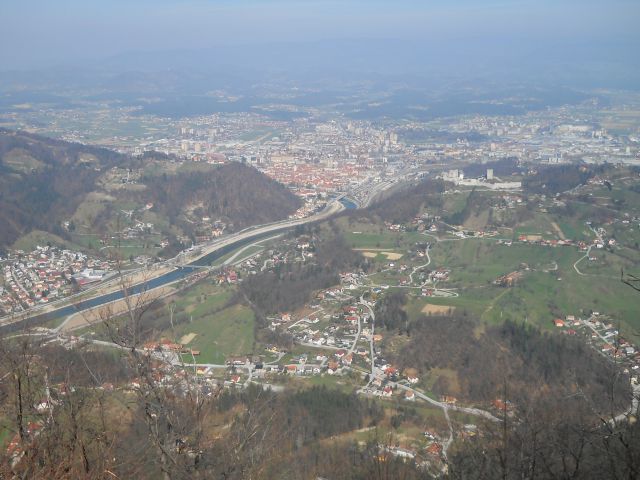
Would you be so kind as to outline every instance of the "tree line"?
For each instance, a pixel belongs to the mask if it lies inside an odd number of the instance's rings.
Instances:
[[[339,284],[339,272],[356,269],[367,269],[368,263],[364,257],[351,249],[342,236],[331,233],[324,238],[320,238],[315,242],[314,257],[306,263],[299,262],[283,263],[276,265],[273,271],[266,271],[247,277],[240,286],[240,293],[247,299],[259,318],[269,314],[292,311],[309,302],[316,291],[328,288]]]
[[[549,392],[574,396],[579,402],[586,401],[599,412],[623,411],[630,403],[629,377],[620,373],[617,367],[597,353],[580,338],[567,335],[555,335],[524,323],[508,320],[500,325],[487,327],[482,335],[477,333],[477,322],[464,312],[455,312],[450,316],[422,316],[410,322],[408,340],[398,352],[389,352],[389,358],[404,368],[418,368],[424,376],[435,367],[455,371],[457,381],[456,394],[471,401],[488,401],[503,396],[502,392],[505,381],[512,386],[510,396],[515,403],[523,401],[532,390],[545,389]],[[450,389],[455,387],[444,377],[438,385],[442,394],[452,393]]]
[[[234,228],[239,229],[250,225],[270,222],[285,218],[301,205],[300,199],[278,182],[270,179],[253,167],[236,162],[209,168],[197,172],[189,171],[179,171],[174,174],[146,175],[140,180],[148,187],[144,192],[129,194],[139,202],[153,202],[155,210],[168,218],[171,224],[180,226],[183,231],[192,236],[197,233],[193,223],[183,215],[186,205],[201,205],[199,212],[203,216],[233,224]]]

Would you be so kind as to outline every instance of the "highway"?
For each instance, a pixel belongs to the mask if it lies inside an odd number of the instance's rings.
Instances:
[[[209,265],[217,259],[240,247],[247,245],[259,238],[288,230],[297,226],[322,221],[344,210],[346,206],[336,201],[330,204],[322,211],[314,215],[300,219],[287,220],[264,225],[251,227],[234,234],[199,247],[192,252],[182,252],[174,258],[155,266],[153,270],[148,271],[149,275],[143,282],[127,286],[128,295],[137,295],[177,281],[190,275],[204,264]],[[0,322],[0,333],[8,333],[41,325],[50,321],[94,308],[124,298],[124,294],[120,282],[116,282],[111,287],[112,291],[81,300],[75,304],[62,307],[43,313],[38,311],[25,313],[17,317],[5,317]],[[169,271],[159,267],[173,267]]]
[[[373,185],[367,185],[358,190],[360,195],[364,194],[364,200],[358,199],[358,195],[344,193],[326,206],[324,210],[305,218],[281,221],[268,224],[250,227],[236,233],[197,247],[190,251],[181,252],[175,257],[164,262],[153,265],[152,269],[144,271],[138,270],[128,274],[134,279],[144,273],[144,281],[128,281],[127,276],[119,276],[96,288],[96,295],[87,296],[88,291],[82,292],[82,299],[72,304],[67,303],[69,299],[64,300],[64,306],[43,310],[29,310],[19,315],[0,318],[0,335],[42,325],[53,320],[75,314],[122,299],[124,295],[122,284],[126,285],[127,295],[134,296],[173,283],[190,275],[197,269],[212,265],[214,261],[238,248],[245,246],[268,235],[283,232],[297,226],[325,220],[346,209],[366,207],[381,193],[392,186],[398,184],[407,174],[403,172],[398,177]]]
[[[283,231],[297,226],[324,220],[346,208],[338,202],[333,202],[326,207],[323,211],[311,216],[300,219],[288,220],[265,225],[250,227],[230,236],[226,237],[200,247],[191,254],[183,252],[172,260],[178,260],[179,264],[195,265],[199,262],[210,263],[207,257],[225,247],[239,243],[246,240],[250,240],[263,235]]]

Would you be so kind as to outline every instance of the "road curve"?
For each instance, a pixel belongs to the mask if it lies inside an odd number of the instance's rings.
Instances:
[[[132,296],[152,290],[185,277],[194,270],[190,266],[195,266],[204,259],[219,252],[227,252],[234,246],[268,234],[287,230],[297,226],[325,220],[345,209],[344,205],[334,201],[318,214],[300,219],[282,221],[261,226],[251,227],[202,247],[192,255],[181,254],[163,264],[180,266],[166,273],[159,269],[160,273],[149,272],[150,276],[140,283],[127,286],[128,294]],[[81,312],[123,298],[124,294],[121,288],[112,291],[84,299],[75,305],[68,305],[45,313],[28,311],[24,314],[17,317],[6,317],[0,321],[0,333],[7,333],[38,326],[61,317]]]

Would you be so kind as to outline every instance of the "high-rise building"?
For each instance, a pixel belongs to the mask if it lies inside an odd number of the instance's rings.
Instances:
[[[486,179],[489,180],[493,180],[494,176],[493,169],[487,169],[486,175]]]

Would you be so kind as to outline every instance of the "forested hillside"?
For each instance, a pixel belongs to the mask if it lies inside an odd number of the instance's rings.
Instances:
[[[525,192],[552,194],[564,192],[583,184],[597,172],[602,168],[588,168],[584,166],[572,165],[563,165],[544,168],[540,169],[540,171],[528,177],[523,180],[523,185]]]
[[[423,207],[427,205],[432,206],[440,206],[442,203],[442,194],[445,190],[445,183],[440,180],[427,179],[405,189],[393,192],[385,198],[363,210],[348,211],[343,214],[350,217],[351,221],[360,220],[376,221],[380,220],[395,223],[400,223],[409,221],[419,213]]]
[[[0,225],[0,247],[6,247],[33,230],[43,230],[68,240],[77,223],[82,224],[83,234],[112,235],[124,226],[123,208],[141,214],[134,219],[144,222],[149,220],[142,217],[146,205],[154,204],[153,228],[162,236],[182,232],[193,239],[198,232],[197,220],[207,217],[221,221],[235,229],[285,218],[299,207],[301,201],[283,186],[251,167],[240,164],[231,164],[219,166],[203,165],[196,169],[180,168],[173,158],[157,154],[133,158],[105,149],[55,140],[23,132],[0,130]],[[134,172],[135,182],[125,182],[118,177],[117,171]],[[71,220],[72,229],[64,228],[64,224]],[[135,225],[131,216],[128,223]]]
[[[84,199],[87,194],[96,188],[96,182],[102,171],[109,166],[123,164],[127,158],[109,150],[54,140],[23,132],[16,132],[0,129],[0,224],[4,225],[0,230],[0,247],[6,246],[12,243],[22,235],[36,229],[63,235],[62,222],[71,215]]]
[[[282,185],[267,178],[255,168],[238,163],[232,163],[202,171],[180,172],[172,176],[146,176],[141,179],[148,189],[142,194],[143,199],[154,203],[158,212],[166,216],[172,224],[180,224],[183,229],[188,230],[189,226],[180,217],[186,205],[198,204],[200,213],[209,217],[222,219],[232,223],[238,228],[282,219],[299,207],[301,201]]]
[[[242,294],[249,300],[259,317],[268,314],[292,310],[300,307],[310,300],[315,291],[336,285],[340,283],[339,273],[346,269],[354,269],[367,268],[366,259],[356,252],[352,251],[341,236],[336,236],[318,239],[314,247],[315,260],[305,264],[298,263],[279,265],[273,272],[267,271],[251,276],[244,281],[241,287]]]
[[[622,409],[629,401],[628,378],[617,375],[615,367],[578,339],[565,335],[555,335],[521,323],[506,321],[503,325],[488,327],[482,335],[473,330],[477,322],[463,314],[455,314],[447,317],[427,316],[413,320],[410,325],[410,338],[392,358],[404,368],[416,368],[425,374],[433,369],[446,369],[456,373],[448,376],[439,376],[433,388],[440,394],[452,394],[473,401],[488,401],[506,396],[517,404],[522,405],[532,392],[543,390],[549,396],[577,395],[587,398],[590,404],[600,412],[609,407],[613,398],[617,408]],[[397,317],[398,307],[385,312],[385,318]],[[386,328],[396,329],[395,322],[390,325],[385,324]]]

